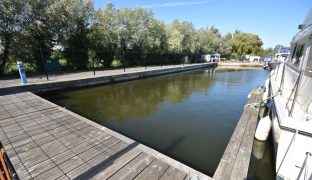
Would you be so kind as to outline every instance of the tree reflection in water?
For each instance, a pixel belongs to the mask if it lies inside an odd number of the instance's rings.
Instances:
[[[108,119],[116,121],[120,123],[129,119],[144,119],[157,110],[157,109],[162,103],[167,102],[174,104],[183,102],[185,100],[195,91],[206,90],[213,82],[213,76],[204,76],[195,72],[187,72],[172,76],[158,77],[141,80],[108,85],[104,86],[85,89],[77,91],[66,92],[60,93],[53,97],[53,101],[57,101],[64,106],[69,108],[76,112],[84,112],[83,115],[90,118],[95,119],[92,117],[102,117],[101,120],[108,118]],[[205,71],[201,73],[208,73]]]

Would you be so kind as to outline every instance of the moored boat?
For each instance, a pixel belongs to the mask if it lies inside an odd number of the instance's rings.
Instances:
[[[271,71],[269,78],[269,94],[272,98],[272,103],[270,116],[272,120],[273,127],[272,129],[274,141],[274,147],[276,158],[276,175],[277,179],[312,179],[312,159],[311,155],[312,151],[312,95],[311,91],[312,87],[312,8],[303,24],[299,26],[299,33],[297,33],[293,39],[291,53],[288,58],[278,62],[275,69]]]
[[[279,63],[281,63],[285,62],[288,58],[290,54],[290,50],[292,50],[288,47],[280,47],[277,51],[275,55],[274,56],[274,57],[268,64],[269,69],[273,69],[277,67]]]

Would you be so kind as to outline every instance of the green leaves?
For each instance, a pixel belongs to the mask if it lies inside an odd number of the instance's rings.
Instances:
[[[233,35],[232,40],[231,38],[228,42],[231,47],[232,45],[232,54],[237,57],[235,58],[239,58],[243,55],[252,54],[256,54],[260,53],[262,49],[261,47],[263,44],[261,39],[257,35],[249,33],[243,33],[239,31],[236,31]]]
[[[191,22],[174,20],[172,23],[166,25],[162,21],[155,18],[151,10],[140,8],[128,8],[116,9],[112,4],[107,3],[104,9],[94,9],[92,0],[0,0],[0,74],[10,59],[15,61],[19,59],[36,65],[37,71],[42,71],[44,67],[44,63],[51,55],[56,48],[61,49],[63,56],[72,64],[81,68],[86,67],[90,60],[94,61],[104,60],[104,66],[110,66],[114,58],[121,59],[122,53],[143,54],[151,52],[175,53],[186,53],[207,54],[220,53],[222,57],[233,57],[240,58],[242,55],[263,53],[261,40],[257,35],[238,31],[233,34],[229,33],[223,36],[216,27],[196,29]],[[141,55],[132,58],[142,61],[145,56]]]

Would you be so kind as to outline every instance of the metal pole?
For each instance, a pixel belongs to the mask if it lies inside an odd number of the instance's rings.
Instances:
[[[281,63],[282,62],[278,62],[278,66],[276,75],[275,79],[276,81],[278,76]]]
[[[41,58],[43,65],[43,67],[45,71],[47,81],[49,81],[47,67],[46,67],[43,59],[43,55],[41,47],[40,48]]]
[[[282,89],[284,86],[284,81],[285,71],[285,67],[286,65],[284,61],[283,66],[283,68],[281,80],[279,90],[280,88],[280,90],[282,94]]]
[[[122,53],[123,65],[124,71],[125,73],[125,61],[124,54],[124,50],[122,50],[123,55]]]
[[[291,116],[293,115],[293,111],[295,104],[295,103],[297,99],[299,88],[301,80],[302,77],[304,72],[303,72],[304,70],[302,69],[299,75],[297,85],[296,87],[294,96],[292,104],[289,115]],[[289,99],[291,98],[290,96]]]
[[[160,52],[161,54],[161,69],[162,67],[162,51]]]
[[[145,71],[147,68],[147,58],[146,49],[145,52]]]
[[[95,69],[94,62],[94,58],[93,61],[93,71],[95,77]]]
[[[175,51],[174,54],[173,53],[174,56],[173,61],[173,65],[174,67],[175,59]]]

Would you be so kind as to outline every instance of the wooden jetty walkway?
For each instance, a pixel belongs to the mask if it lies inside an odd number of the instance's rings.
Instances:
[[[89,77],[85,78],[78,76],[60,79],[49,82],[34,82],[27,86],[22,86],[15,83],[11,85],[4,81],[0,81],[0,140],[17,174],[20,179],[127,179],[188,179],[192,180],[215,179],[246,179],[253,140],[258,117],[259,109],[252,106],[245,107],[244,111],[233,134],[216,171],[212,178],[152,149],[130,139],[118,133],[52,103],[28,91],[43,92],[70,86],[88,86],[98,84],[152,76],[187,70],[180,67],[170,69],[132,72],[120,75],[104,75],[93,79]],[[263,94],[253,94],[247,103],[259,102]],[[201,65],[194,65],[186,68],[192,69],[206,67]]]

